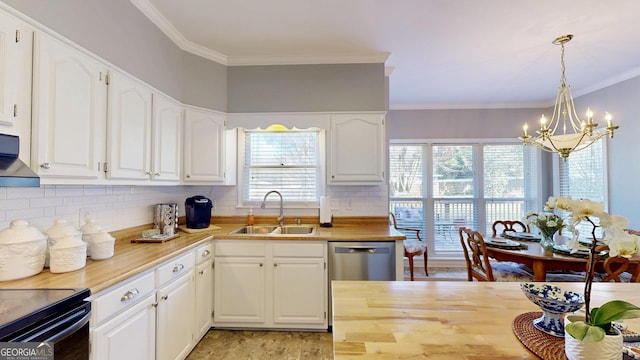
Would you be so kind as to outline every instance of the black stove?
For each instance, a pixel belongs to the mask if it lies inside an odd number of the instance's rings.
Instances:
[[[0,342],[50,342],[54,344],[55,359],[88,359],[89,347],[88,335],[91,310],[90,302],[84,300],[90,296],[90,289],[0,289]]]

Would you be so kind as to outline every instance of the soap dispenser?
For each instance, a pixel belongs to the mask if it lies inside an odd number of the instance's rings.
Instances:
[[[255,222],[255,220],[252,208],[250,208],[247,218],[247,225],[249,226],[253,226]]]

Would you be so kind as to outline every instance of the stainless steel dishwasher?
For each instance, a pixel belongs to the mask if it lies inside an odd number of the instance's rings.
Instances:
[[[331,282],[334,280],[367,280],[390,281],[396,280],[395,241],[371,241],[369,242],[329,242],[329,289],[328,293],[329,297],[329,324],[332,325],[332,315]]]

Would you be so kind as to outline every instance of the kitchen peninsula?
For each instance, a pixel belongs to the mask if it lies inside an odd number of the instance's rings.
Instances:
[[[538,307],[526,298],[517,282],[368,282],[341,281],[333,283],[333,336],[334,356],[336,360],[352,359],[425,358],[450,359],[538,359],[522,345],[512,330],[512,322],[520,314],[539,311]],[[637,303],[640,283],[597,283],[593,285],[592,304],[601,304],[609,300],[618,299]],[[582,292],[584,283],[557,283],[564,289]],[[640,330],[640,319],[624,320],[630,330]]]

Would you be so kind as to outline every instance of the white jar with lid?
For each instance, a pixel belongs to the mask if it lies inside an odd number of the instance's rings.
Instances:
[[[80,232],[70,223],[66,219],[59,218],[54,221],[54,225],[47,229],[45,233],[48,238],[47,244],[48,244],[44,266],[49,268],[50,256],[49,252],[51,247],[55,245],[57,241],[65,237],[70,236],[80,236]]]
[[[88,244],[87,251],[87,256],[91,257],[93,246],[95,236],[99,234],[102,230],[102,228],[96,224],[95,220],[91,219],[87,219],[85,224],[80,228],[82,235],[82,240]]]
[[[0,231],[0,281],[6,281],[28,277],[37,274],[43,270],[47,245],[46,236],[35,228],[28,225],[28,222],[23,220],[15,220],[11,222],[10,227]]]
[[[91,249],[91,253],[90,257],[94,260],[99,260],[111,258],[114,254],[115,238],[110,235],[106,230],[102,229],[98,233],[93,235],[89,247]]]
[[[50,254],[50,261],[49,265],[51,273],[62,273],[77,270],[83,268],[86,264],[86,254],[87,244],[78,236],[70,235],[57,240],[55,244],[51,246],[49,250]]]

